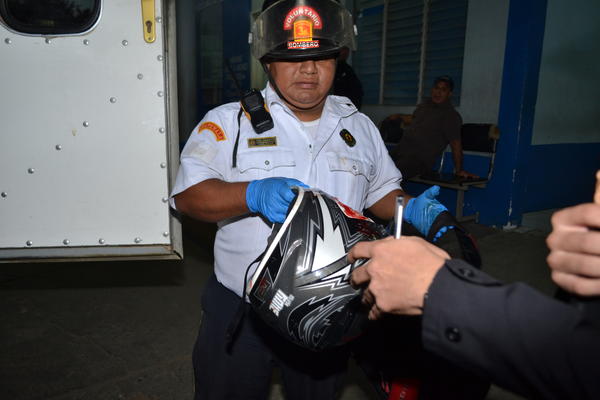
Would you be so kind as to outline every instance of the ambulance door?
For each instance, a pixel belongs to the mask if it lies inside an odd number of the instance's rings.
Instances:
[[[182,258],[180,223],[170,214],[168,201],[169,189],[177,169],[178,149],[174,0],[0,0],[0,262],[55,260]]]

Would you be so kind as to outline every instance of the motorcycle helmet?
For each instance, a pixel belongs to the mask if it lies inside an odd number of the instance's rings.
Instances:
[[[362,290],[353,288],[349,281],[351,272],[367,260],[359,260],[349,265],[345,258],[350,248],[360,241],[381,239],[387,235],[384,228],[332,197],[315,189],[297,188],[297,195],[283,224],[276,224],[269,239],[267,248],[248,284],[247,294],[252,307],[266,323],[293,342],[310,350],[322,350],[345,343],[360,335],[367,321],[368,310],[361,302]]]
[[[336,56],[344,46],[355,51],[355,30],[351,14],[336,0],[286,0],[272,1],[266,0],[263,6],[263,10],[253,23],[250,38],[251,50],[254,57],[263,62],[269,59],[280,60],[300,60],[310,58],[330,57]]]

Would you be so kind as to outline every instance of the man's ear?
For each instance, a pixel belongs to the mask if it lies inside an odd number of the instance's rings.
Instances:
[[[270,63],[263,61],[261,61],[261,64],[264,72],[268,75],[270,75]]]

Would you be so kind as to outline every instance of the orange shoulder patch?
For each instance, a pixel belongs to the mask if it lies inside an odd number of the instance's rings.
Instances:
[[[214,135],[216,140],[218,141],[222,141],[226,140],[226,136],[225,133],[221,127],[217,124],[213,122],[203,122],[198,129],[198,133],[199,133],[204,130],[208,130],[212,132]]]

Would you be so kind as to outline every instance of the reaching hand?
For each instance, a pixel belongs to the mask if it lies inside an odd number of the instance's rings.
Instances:
[[[547,261],[552,271],[552,278],[557,285],[570,292],[583,296],[589,296],[600,295],[600,230],[600,204],[588,203],[564,209],[555,213],[552,218],[553,231],[546,240],[550,251]]]
[[[448,211],[446,207],[437,201],[435,198],[439,193],[440,187],[436,185],[431,187],[417,197],[410,199],[404,210],[404,219],[418,229],[423,235],[427,237],[430,229],[433,222],[440,213],[444,211]],[[443,226],[435,235],[433,241],[437,240],[440,237],[449,229],[454,228],[451,226]]]
[[[286,217],[290,202],[294,199],[295,195],[291,188],[296,187],[300,187],[309,188],[303,182],[291,178],[275,177],[259,180],[255,180],[250,182],[246,190],[246,202],[249,210],[254,213],[260,213],[271,222],[276,223],[283,223]]]
[[[382,313],[413,315],[422,313],[424,296],[437,272],[449,257],[445,251],[418,237],[405,236],[399,239],[388,238],[376,241],[366,242],[360,242],[349,251],[347,261],[351,263],[360,258],[366,258],[370,260],[354,270],[351,277],[352,286],[366,286],[363,296],[363,303],[373,306],[368,314],[370,319],[379,319]]]

